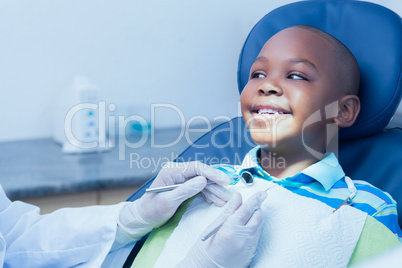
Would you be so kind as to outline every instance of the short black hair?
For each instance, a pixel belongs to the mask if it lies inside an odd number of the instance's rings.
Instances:
[[[320,29],[313,26],[305,25],[296,25],[289,28],[298,28],[305,29],[316,34],[330,42],[335,50],[342,68],[344,75],[345,76],[341,78],[346,80],[344,80],[345,93],[350,94],[357,95],[358,93],[360,81],[360,73],[358,63],[355,57],[348,47],[332,35]]]

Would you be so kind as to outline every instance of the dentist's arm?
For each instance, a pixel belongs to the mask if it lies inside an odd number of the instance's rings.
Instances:
[[[117,240],[122,239],[122,233],[126,239],[137,240],[153,229],[162,225],[173,216],[177,209],[184,201],[200,192],[202,192],[204,198],[207,202],[216,204],[222,206],[228,201],[231,195],[223,186],[229,184],[230,180],[228,176],[223,172],[206,165],[199,162],[188,162],[184,163],[169,163],[165,165],[155,179],[151,187],[158,187],[184,183],[179,187],[170,191],[155,193],[144,194],[141,198],[133,202],[127,202],[122,208],[118,217],[118,235]],[[207,185],[207,179],[216,183]]]

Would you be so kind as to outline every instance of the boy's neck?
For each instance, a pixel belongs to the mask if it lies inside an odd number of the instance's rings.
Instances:
[[[262,168],[272,176],[278,178],[282,178],[291,177],[297,174],[309,166],[317,162],[316,158],[306,152],[305,154],[279,154],[278,152],[274,152],[261,148],[258,158],[260,164]]]

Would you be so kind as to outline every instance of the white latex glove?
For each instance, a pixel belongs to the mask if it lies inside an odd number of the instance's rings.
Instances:
[[[223,213],[211,224],[197,241],[185,258],[179,265],[179,267],[187,268],[188,267],[226,267],[230,268],[237,267],[248,267],[252,260],[255,254],[262,228],[263,220],[263,216],[260,208],[267,195],[266,192],[259,192],[251,196],[242,206],[242,199],[240,193],[235,193],[226,205]],[[207,234],[226,218],[228,218],[216,234],[205,241],[200,240]]]
[[[213,202],[219,206],[223,206],[230,199],[231,193],[222,186],[230,184],[230,178],[223,172],[200,162],[196,162],[176,163],[172,162],[165,165],[152,183],[151,188],[184,183],[179,187],[170,191],[155,193],[146,193],[139,199],[133,202],[127,202],[122,208],[118,217],[118,223],[120,230],[133,240],[137,240],[153,229],[162,225],[173,216],[177,209],[184,201],[202,191],[204,199],[208,202]],[[207,179],[216,183],[207,185]]]

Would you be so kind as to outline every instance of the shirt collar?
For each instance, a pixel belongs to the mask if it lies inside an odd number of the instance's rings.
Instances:
[[[294,178],[301,177],[297,175],[303,174],[306,175],[316,181],[320,183],[327,192],[334,184],[345,176],[345,174],[336,157],[333,153],[331,153],[321,160],[311,165],[303,170],[298,174],[292,177],[285,179],[290,181]],[[245,157],[239,169],[242,169],[256,167],[263,169],[259,164],[257,154],[261,146],[258,146],[249,151],[249,152]]]

